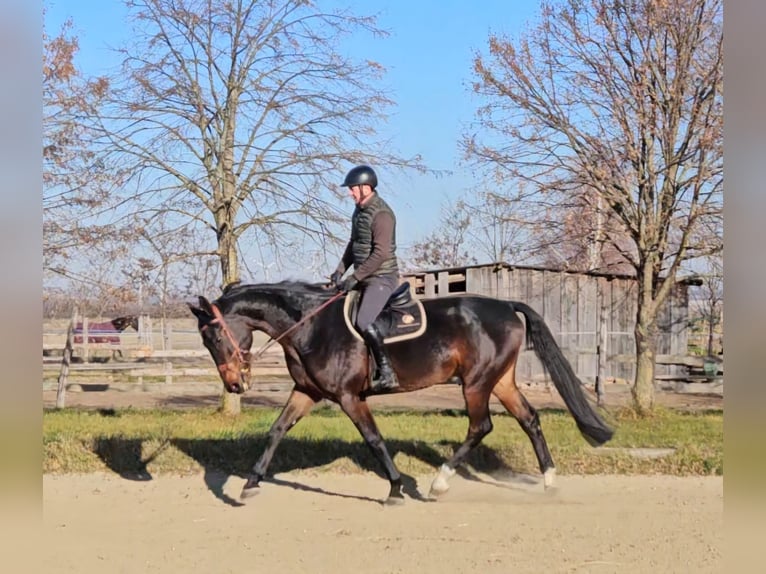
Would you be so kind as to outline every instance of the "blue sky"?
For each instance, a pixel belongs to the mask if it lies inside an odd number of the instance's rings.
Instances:
[[[466,168],[461,168],[457,144],[464,127],[473,120],[478,101],[470,94],[472,53],[476,50],[485,50],[490,31],[517,36],[539,11],[539,2],[530,0],[420,0],[416,1],[388,0],[372,2],[357,2],[357,12],[364,15],[375,9],[379,15],[378,25],[390,32],[390,37],[354,46],[359,52],[358,56],[378,61],[388,69],[384,84],[391,88],[390,96],[397,102],[397,107],[383,131],[395,141],[402,155],[421,154],[429,168],[453,171],[452,175],[438,178],[418,175],[390,177],[387,182],[385,166],[376,166],[381,180],[381,191],[396,211],[398,222],[397,236],[402,250],[432,231],[438,222],[441,207],[447,198],[456,198],[474,184]],[[101,74],[119,61],[110,49],[125,40],[129,30],[125,7],[120,0],[52,0],[47,3],[46,29],[54,34],[67,17],[72,17],[80,43],[78,64],[86,74]],[[349,198],[348,212],[354,209]]]

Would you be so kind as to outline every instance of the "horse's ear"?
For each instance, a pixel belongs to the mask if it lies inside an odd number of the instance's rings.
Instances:
[[[211,316],[214,316],[214,312],[211,304],[208,299],[203,296],[199,296],[198,299],[200,304],[200,308],[206,313]]]
[[[208,300],[204,296],[199,296],[199,306],[196,305],[190,302],[187,302],[187,305],[193,314],[199,319],[208,319],[213,316],[213,311],[211,306]]]
[[[187,301],[187,305],[192,313],[198,318],[203,318],[201,317],[205,315],[204,311],[197,306],[193,303]]]

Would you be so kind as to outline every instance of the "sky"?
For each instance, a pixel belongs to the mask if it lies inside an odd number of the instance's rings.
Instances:
[[[401,253],[418,240],[432,232],[438,224],[442,206],[448,200],[453,200],[476,186],[466,166],[461,166],[458,142],[466,126],[474,120],[478,101],[470,92],[472,56],[476,50],[485,51],[490,32],[518,36],[539,11],[538,0],[379,0],[375,2],[348,2],[361,15],[377,10],[379,26],[391,33],[387,38],[351,45],[358,57],[378,61],[388,70],[383,82],[391,89],[388,94],[397,104],[388,123],[381,128],[382,133],[397,143],[398,151],[406,157],[420,153],[429,169],[450,171],[450,175],[438,177],[431,175],[389,175],[384,166],[374,166],[379,175],[381,195],[390,203],[397,216],[397,238]],[[120,61],[112,50],[126,40],[129,30],[126,10],[121,0],[47,0],[46,29],[53,34],[67,18],[71,18],[81,45],[77,63],[86,75],[104,73]],[[354,206],[349,197],[348,206],[349,216]]]

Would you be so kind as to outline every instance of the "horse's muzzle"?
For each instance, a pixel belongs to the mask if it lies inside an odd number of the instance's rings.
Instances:
[[[249,368],[244,369],[236,368],[229,364],[223,364],[218,367],[219,373],[226,391],[230,393],[241,394],[248,390],[250,386],[250,375]]]
[[[245,386],[239,383],[234,383],[230,385],[228,385],[226,390],[230,393],[237,394],[243,394],[246,390]]]

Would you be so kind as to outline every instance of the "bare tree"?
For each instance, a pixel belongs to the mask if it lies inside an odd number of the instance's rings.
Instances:
[[[182,264],[183,268],[182,274],[183,280],[176,295],[182,297],[191,298],[200,293],[207,293],[212,291],[220,283],[219,279],[220,275],[220,264],[215,256],[210,255],[206,256],[199,256],[185,260]],[[188,307],[186,311],[188,314]]]
[[[113,238],[121,231],[96,216],[109,206],[111,184],[115,183],[116,173],[106,173],[97,159],[92,143],[92,134],[87,125],[87,120],[106,92],[107,84],[103,78],[85,80],[74,62],[80,46],[73,32],[71,19],[53,36],[43,30],[42,86],[43,90],[43,267],[48,274],[68,275],[67,264],[82,248],[93,249],[104,239]]]
[[[468,158],[494,171],[493,176],[523,182],[535,190],[539,204],[562,205],[576,196],[582,201],[597,201],[619,227],[616,241],[612,241],[612,228],[603,229],[605,239],[631,264],[639,286],[635,334],[638,367],[632,391],[636,411],[644,413],[653,407],[657,314],[687,260],[721,250],[720,238],[706,234],[721,220],[722,176],[722,0],[639,0],[631,3],[612,0],[571,0],[560,3],[543,2],[539,24],[517,41],[492,34],[487,55],[477,54],[474,61],[475,89],[488,102],[479,112],[480,126],[491,135],[493,144],[482,144],[477,136],[467,135],[463,143]],[[627,236],[631,241],[629,249],[621,242]]]
[[[721,258],[715,257],[708,260],[707,271],[702,277],[702,284],[697,289],[699,297],[697,309],[704,324],[707,342],[706,347],[706,352],[708,356],[714,355],[716,334],[723,321],[723,266]]]
[[[461,199],[453,204],[449,201],[442,206],[439,223],[434,231],[415,243],[409,248],[404,267],[412,271],[417,270],[454,267],[476,263],[476,257],[470,254],[471,249],[467,242],[467,234],[471,224],[471,218],[468,207]]]
[[[579,271],[594,271],[628,275],[635,272],[633,267],[623,254],[631,252],[632,239],[623,232],[624,227],[611,211],[605,208],[603,198],[588,188],[583,188],[567,200],[562,199],[561,203],[543,207],[547,214],[542,225],[533,216],[530,226],[533,230],[527,249],[542,259],[542,263],[547,266]],[[530,202],[533,206],[538,202],[533,198]]]
[[[129,258],[126,251],[120,253],[115,249],[111,257],[97,258],[91,261],[85,269],[73,269],[68,272],[68,283],[67,294],[72,302],[72,306],[77,306],[83,314],[87,316],[100,318],[106,315],[126,314],[126,310],[133,309],[137,303],[137,292],[132,288],[130,278],[120,271],[128,265]]]
[[[341,197],[338,181],[351,162],[381,163],[392,169],[416,166],[419,158],[404,159],[391,152],[392,146],[377,136],[376,127],[392,104],[378,85],[385,69],[377,62],[345,56],[341,40],[350,35],[384,36],[372,16],[358,16],[347,10],[324,11],[311,0],[129,0],[135,24],[133,43],[123,49],[124,63],[118,76],[112,79],[112,90],[98,117],[108,163],[129,168],[133,177],[123,196],[145,216],[160,212],[176,215],[179,221],[192,221],[213,233],[224,286],[240,279],[240,242],[247,231],[251,242],[279,257],[300,238],[308,237],[321,246],[334,237],[333,224],[347,218],[335,205]]]
[[[522,224],[524,220],[520,215],[519,209],[523,207],[506,197],[490,191],[481,191],[470,198],[469,212],[471,216],[471,226],[467,232],[476,253],[482,254],[491,262],[513,262],[518,263],[520,258],[525,257],[528,229]]]
[[[145,294],[155,296],[158,301],[161,332],[165,332],[169,308],[174,299],[173,293],[178,291],[183,282],[182,273],[192,270],[190,277],[198,280],[202,277],[194,272],[206,258],[209,263],[214,254],[199,246],[199,237],[186,225],[178,226],[168,224],[167,218],[161,214],[150,221],[143,221],[138,217],[135,228],[136,235],[140,238],[140,245],[145,247],[145,255],[137,259],[138,269],[145,285],[153,286],[151,291]],[[203,290],[195,293],[203,293],[214,284],[208,280]]]

